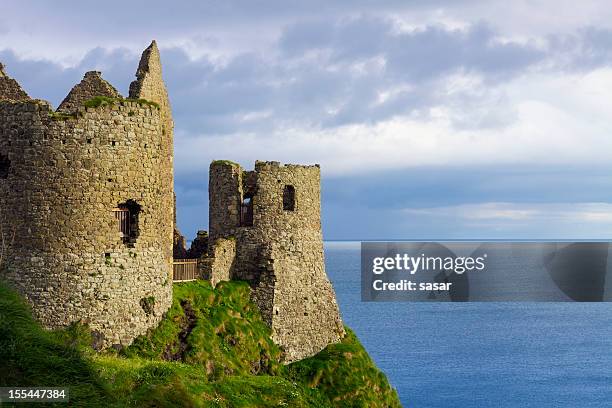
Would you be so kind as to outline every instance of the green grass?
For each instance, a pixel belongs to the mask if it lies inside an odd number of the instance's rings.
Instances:
[[[90,331],[85,325],[74,324],[63,330],[45,331],[32,318],[29,308],[18,294],[0,282],[0,386],[69,386],[72,406],[95,407],[312,407],[399,407],[399,400],[383,374],[379,371],[351,331],[341,343],[329,346],[314,357],[285,366],[280,363],[281,351],[270,339],[270,330],[262,321],[257,307],[249,301],[250,289],[245,282],[222,282],[215,289],[205,280],[174,285],[173,304],[158,327],[135,340],[131,346],[119,351],[95,352],[91,347],[92,339]]]
[[[241,166],[237,163],[229,160],[213,160],[211,164],[214,165],[221,165],[219,164],[235,166]]]
[[[105,391],[102,383],[96,375],[91,363],[83,357],[79,349],[80,341],[83,341],[84,332],[75,325],[65,330],[55,332],[43,330],[38,323],[33,320],[29,309],[21,297],[0,283],[0,386],[59,386],[70,384],[70,398],[89,406],[102,406],[99,402],[105,399]]]
[[[76,119],[79,116],[77,112],[69,113],[51,111],[50,110],[49,115],[50,119],[56,121],[60,121],[72,119]]]
[[[157,328],[136,339],[133,344],[121,353],[127,356],[137,356],[155,359],[171,358],[185,363],[202,365],[207,368],[208,378],[212,380],[228,375],[278,374],[283,366],[279,363],[281,351],[270,338],[270,330],[262,321],[257,308],[250,300],[250,288],[246,282],[221,282],[214,290],[208,281],[198,281],[174,285],[174,299],[166,317]],[[189,334],[184,341],[180,341],[180,333],[189,330]],[[191,323],[185,308],[193,314]]]
[[[111,105],[116,103],[135,102],[144,105],[156,107],[158,109],[160,108],[159,104],[155,102],[140,98],[141,99],[136,99],[126,98],[128,99],[120,98],[115,98],[103,96],[96,96],[84,102],[84,106],[88,108],[95,108],[103,106]],[[127,114],[131,117],[134,113],[131,111]],[[133,113],[131,115],[129,113]]]
[[[302,383],[306,386],[318,390],[328,397],[334,406],[349,407],[401,407],[397,393],[390,385],[385,375],[378,369],[354,334],[349,328],[345,327],[347,333],[345,337],[340,343],[330,345],[315,356],[296,362],[288,366],[288,378]]]

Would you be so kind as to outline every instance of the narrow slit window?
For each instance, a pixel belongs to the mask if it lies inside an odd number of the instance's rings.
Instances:
[[[241,203],[240,212],[240,226],[253,226],[253,212],[252,197],[245,197]]]
[[[290,185],[285,185],[283,192],[283,210],[288,211],[295,211],[295,190],[294,186]]]
[[[11,163],[9,158],[6,156],[2,154],[0,154],[0,177],[1,179],[5,179],[8,177]]]

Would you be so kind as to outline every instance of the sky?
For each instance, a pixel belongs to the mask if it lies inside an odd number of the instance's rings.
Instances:
[[[88,70],[97,70],[125,96],[143,50],[155,38],[159,46],[175,122],[175,179],[179,227],[188,238],[207,226],[208,164],[214,159],[230,159],[251,170],[256,159],[322,165],[322,220],[325,239],[612,239],[612,9],[606,1],[521,0],[511,1],[287,1],[153,1],[57,2],[4,0],[0,17],[0,61],[31,96],[47,100],[56,106]]]

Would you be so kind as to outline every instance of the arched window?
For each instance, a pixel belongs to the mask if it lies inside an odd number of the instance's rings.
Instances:
[[[286,185],[284,186],[283,195],[283,210],[288,211],[294,211],[295,209],[295,190],[294,186],[290,185]]]

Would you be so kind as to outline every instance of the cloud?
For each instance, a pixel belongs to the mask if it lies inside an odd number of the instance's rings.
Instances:
[[[403,210],[406,218],[413,219],[417,217],[433,220],[438,224],[447,223],[454,228],[459,228],[465,236],[486,238],[501,234],[506,238],[515,238],[524,239],[534,238],[557,239],[609,239],[609,232],[612,227],[612,204],[608,203],[587,202],[577,203],[572,202],[564,203],[527,203],[487,202],[444,207],[418,208],[407,208]]]
[[[390,18],[367,18],[361,17],[355,19],[318,21],[296,24],[285,31],[280,41],[281,48],[289,57],[320,50],[328,50],[328,63],[349,63],[378,56],[384,58],[387,78],[391,80],[406,79],[413,81],[420,81],[453,72],[460,68],[465,71],[475,71],[485,74],[500,74],[517,72],[545,58],[545,52],[534,44],[524,43],[494,41],[497,35],[490,27],[483,23],[469,25],[461,29],[453,29],[439,25],[430,25],[407,30],[398,30],[395,21]]]
[[[518,119],[513,101],[506,101],[507,83],[524,77],[558,75],[560,69],[579,64],[589,52],[584,44],[591,44],[591,70],[606,65],[612,57],[605,50],[605,32],[585,30],[572,36],[549,38],[549,49],[532,42],[500,41],[499,36],[489,25],[480,22],[456,28],[439,25],[427,25],[411,29],[399,28],[395,19],[373,15],[346,18],[334,16],[291,23],[280,29],[278,41],[266,52],[241,52],[219,59],[208,53],[194,57],[185,43],[162,47],[162,57],[178,130],[190,135],[217,137],[221,135],[248,133],[268,135],[291,129],[315,132],[359,126],[373,128],[401,117],[427,124],[437,112],[448,112],[451,127],[459,129],[503,127]],[[84,70],[103,69],[106,78],[123,91],[131,80],[140,51],[148,41],[143,41],[139,48],[93,48],[69,65],[46,59],[24,57],[7,48],[0,56],[25,87],[57,104],[70,87],[79,80]],[[568,49],[567,55],[562,55],[562,49]]]
[[[430,108],[426,115],[400,116],[375,123],[354,124],[329,128],[290,126],[279,128],[270,133],[262,134],[256,131],[196,137],[180,134],[177,138],[178,173],[199,172],[202,154],[208,159],[228,158],[248,164],[257,158],[274,158],[290,162],[321,163],[325,175],[359,174],[364,172],[432,166],[512,165],[521,166],[598,163],[609,163],[612,142],[608,120],[612,112],[604,90],[612,86],[612,69],[601,69],[585,75],[575,74],[552,77],[541,75],[523,78],[504,84],[497,92],[506,96],[498,105],[478,106],[472,110],[469,102],[462,104],[449,98],[448,105]],[[486,120],[498,121],[502,125],[493,127],[479,125]],[[495,117],[515,119],[507,124]]]
[[[98,69],[125,95],[142,51],[153,37],[159,42],[176,125],[176,183],[179,200],[179,222],[189,231],[206,224],[206,176],[210,160],[228,158],[252,167],[255,158],[323,165],[325,229],[328,237],[372,236],[381,237],[461,236],[478,232],[528,234],[554,230],[555,226],[534,222],[550,214],[532,203],[570,202],[582,209],[583,224],[598,233],[602,231],[586,214],[608,226],[600,210],[590,213],[580,204],[610,201],[611,147],[609,119],[612,115],[607,89],[612,89],[612,9],[599,2],[587,0],[577,10],[573,2],[501,1],[331,2],[225,2],[217,6],[207,2],[187,2],[172,6],[138,2],[108,2],[101,8],[95,5],[7,2],[0,18],[0,59],[33,97],[48,99],[56,106],[87,70]],[[557,225],[581,231],[576,212],[551,209],[566,220]],[[467,205],[481,216],[470,219],[453,215],[451,209]],[[440,213],[408,213],[402,209],[447,208],[447,218]],[[556,19],[549,19],[554,6]]]

